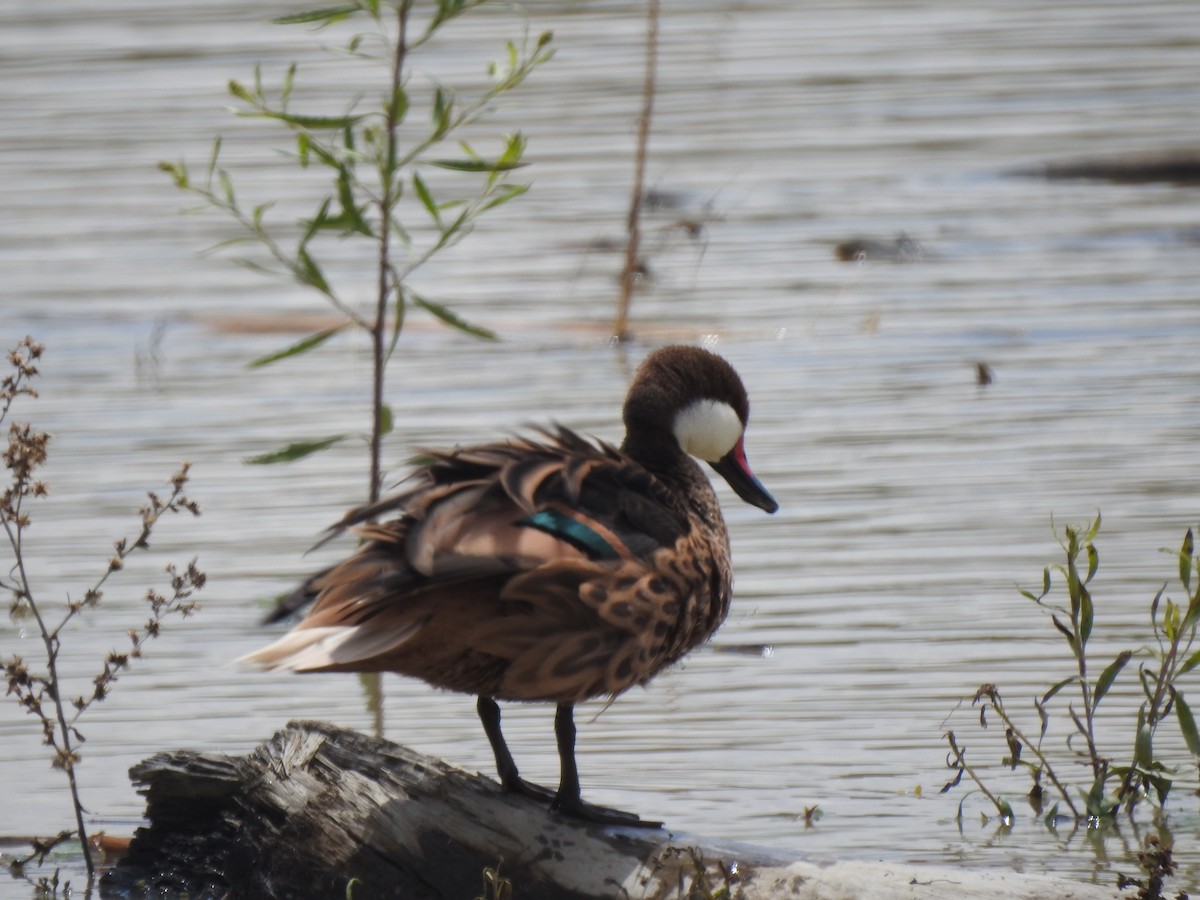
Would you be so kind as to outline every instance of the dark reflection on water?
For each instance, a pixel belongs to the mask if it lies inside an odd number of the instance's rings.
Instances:
[[[1163,152],[1200,146],[1196,4],[876,3],[701,3],[667,11],[650,183],[673,203],[649,211],[653,277],[634,305],[641,342],[616,352],[604,340],[618,257],[602,249],[620,237],[639,87],[641,8],[631,3],[527,3],[530,31],[553,28],[560,56],[481,128],[486,135],[519,128],[529,137],[532,191],[420,277],[423,290],[505,336],[499,345],[476,344],[417,320],[404,337],[390,388],[398,426],[387,452],[398,465],[414,446],[472,441],[549,418],[613,439],[629,369],[654,342],[709,339],[743,372],[754,401],[750,459],[783,508],[770,519],[727,496],[739,592],[717,648],[773,647],[773,653],[700,652],[646,689],[580,714],[580,761],[589,796],[689,831],[849,857],[936,860],[1096,877],[1128,870],[1140,833],[1049,832],[1030,814],[1007,833],[979,822],[974,801],[960,832],[954,795],[942,797],[945,716],[984,681],[998,682],[1014,709],[1071,671],[1055,630],[1015,592],[1058,558],[1049,524],[1104,515],[1095,643],[1101,657],[1151,640],[1145,609],[1174,563],[1159,553],[1200,517],[1194,452],[1200,433],[1200,261],[1195,187],[1045,179],[1008,173],[1063,160]],[[89,722],[82,777],[89,804],[102,815],[137,816],[141,807],[122,772],[146,754],[180,746],[243,752],[291,717],[325,717],[355,728],[371,726],[354,678],[247,675],[228,663],[263,641],[257,604],[345,548],[301,554],[363,489],[365,456],[351,443],[291,468],[247,468],[242,459],[299,439],[363,427],[367,356],[348,340],[303,363],[248,374],[245,362],[288,344],[296,334],[245,327],[244,314],[287,319],[322,309],[300,291],[195,254],[226,235],[217,219],[176,215],[183,202],[154,168],[160,159],[203,161],[216,132],[260,200],[290,190],[259,130],[224,113],[224,83],[262,60],[267,78],[310,51],[314,36],[260,24],[289,5],[66,2],[53,9],[17,4],[0,9],[0,158],[4,344],[31,331],[48,346],[36,419],[54,434],[50,501],[30,541],[44,597],[80,592],[150,486],[188,457],[206,515],[195,526],[173,523],[109,602],[64,648],[64,663],[85,682],[140,614],[138,598],[166,560],[199,554],[211,580],[200,618],[166,635]],[[470,768],[491,768],[469,701],[395,679],[388,680],[388,736]],[[34,730],[9,706],[0,706],[7,831],[54,831],[68,817]],[[462,20],[459,41],[434,47],[428,64],[444,77],[477,79],[519,21],[489,16]],[[524,773],[554,778],[550,711],[529,707],[505,715]],[[1167,811],[1188,881],[1200,874],[1195,798],[1181,790]],[[898,246],[902,236],[922,249],[917,259],[837,257],[841,242]],[[1105,704],[1128,716],[1139,699],[1129,680]],[[34,653],[5,621],[2,652]],[[1110,747],[1124,755],[1128,732],[1114,724]],[[982,764],[1001,757],[970,735]],[[803,810],[816,804],[825,815],[806,829]],[[1065,717],[1046,738],[1061,747]]]

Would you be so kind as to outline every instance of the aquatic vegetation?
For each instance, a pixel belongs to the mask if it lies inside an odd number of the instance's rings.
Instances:
[[[482,215],[523,194],[528,188],[507,178],[524,164],[525,139],[518,132],[504,137],[496,153],[484,156],[465,141],[464,131],[552,56],[551,34],[504,44],[504,58],[488,66],[489,85],[473,94],[457,91],[433,77],[420,90],[412,72],[412,56],[459,16],[487,4],[489,0],[439,0],[418,16],[413,0],[356,0],[277,18],[277,24],[311,26],[324,30],[364,21],[366,30],[351,33],[341,48],[326,48],[327,55],[365,66],[375,94],[374,103],[365,104],[357,86],[328,82],[304,88],[314,96],[349,92],[338,112],[328,113],[328,100],[311,99],[314,106],[301,112],[293,101],[302,91],[294,62],[273,91],[266,88],[260,67],[249,84],[231,79],[228,91],[240,105],[236,115],[276,124],[288,137],[283,156],[294,165],[297,186],[314,172],[326,178],[314,211],[296,223],[273,208],[286,197],[246,204],[236,191],[232,173],[221,164],[222,140],[216,139],[204,178],[195,181],[186,163],[160,163],[177,186],[233,220],[239,235],[218,246],[253,245],[258,255],[241,261],[254,269],[289,278],[318,295],[341,320],[251,364],[257,368],[309,353],[346,331],[364,334],[372,348],[371,421],[366,437],[370,458],[368,502],[377,500],[382,482],[381,442],[394,423],[384,392],[385,374],[409,311],[419,309],[463,333],[494,340],[492,331],[466,321],[442,303],[417,291],[410,279],[418,269],[468,235]],[[336,285],[322,259],[354,260],[356,271],[373,271],[374,297],[366,308],[348,298],[353,290]],[[257,463],[287,462],[319,452],[354,435],[340,434],[305,439],[250,460]],[[438,170],[457,174],[445,184],[430,173]]]
[[[205,576],[193,560],[181,569],[167,564],[168,588],[165,592],[150,588],[144,597],[150,616],[141,626],[126,630],[130,645],[123,651],[111,650],[85,693],[74,696],[58,661],[69,624],[82,615],[100,609],[106,583],[136,551],[149,551],[149,539],[163,516],[179,512],[199,516],[200,508],[183,493],[189,478],[187,462],[170,478],[170,492],[164,497],[150,491],[147,504],[139,509],[140,527],[134,535],[116,540],[113,553],[100,575],[79,595],[67,599],[63,608],[48,603],[33,587],[35,580],[26,551],[26,535],[33,521],[30,505],[49,496],[49,486],[39,478],[39,469],[46,463],[51,436],[27,423],[13,421],[9,424],[7,445],[3,458],[9,476],[0,503],[0,520],[11,555],[8,565],[0,570],[0,588],[11,595],[10,617],[19,621],[32,621],[45,655],[38,663],[14,654],[3,659],[8,695],[41,725],[43,743],[50,749],[52,766],[65,774],[76,823],[76,831],[63,831],[49,840],[34,840],[30,856],[9,863],[10,871],[19,876],[30,862],[42,862],[55,847],[74,838],[80,841],[89,879],[94,875],[94,864],[76,774],[81,759],[79,747],[85,740],[78,723],[86,711],[109,695],[117,679],[142,655],[145,645],[160,634],[165,618],[174,615],[186,618],[197,609],[192,596],[205,585]],[[12,371],[0,384],[0,425],[7,419],[15,400],[37,398],[33,383],[44,348],[27,337],[7,356]]]
[[[1173,846],[1160,840],[1157,836],[1151,835],[1146,838],[1144,849],[1138,852],[1137,861],[1144,877],[1140,878],[1122,875],[1118,879],[1118,887],[1122,890],[1133,887],[1138,889],[1133,900],[1165,900],[1166,896],[1161,892],[1167,880],[1176,873],[1176,864],[1173,858]],[[1188,900],[1188,892],[1181,891],[1175,896],[1175,900]]]
[[[1074,671],[1049,687],[1033,704],[1037,719],[1036,731],[1007,708],[995,683],[981,686],[970,702],[979,712],[979,728],[988,730],[990,717],[1003,723],[1006,752],[1000,764],[1009,771],[1023,770],[1032,782],[1026,799],[1051,829],[1064,817],[1076,823],[1099,825],[1114,819],[1122,809],[1131,818],[1144,801],[1161,808],[1176,785],[1196,786],[1195,767],[1200,760],[1200,742],[1195,717],[1183,693],[1182,677],[1200,664],[1200,650],[1196,646],[1200,612],[1200,564],[1191,528],[1177,551],[1167,551],[1177,558],[1177,576],[1186,598],[1178,603],[1166,595],[1166,583],[1150,600],[1149,613],[1153,644],[1119,651],[1113,658],[1096,662],[1088,647],[1097,621],[1091,586],[1100,566],[1094,540],[1100,528],[1100,516],[1084,527],[1067,526],[1059,540],[1065,556],[1064,565],[1044,568],[1040,592],[1020,591],[1046,615],[1069,649]],[[1129,743],[1115,754],[1097,738],[1101,704],[1134,658],[1142,698],[1131,721],[1121,719],[1122,712],[1111,713],[1107,726],[1125,724],[1119,731]],[[943,794],[959,785],[965,775],[987,799],[1006,826],[1017,818],[1011,803],[987,782],[998,777],[994,770],[967,763],[965,744],[949,730],[947,764],[956,774],[942,789]],[[1071,726],[1064,753],[1043,746],[1051,721],[1053,704],[1074,693],[1077,698],[1066,707]],[[1163,725],[1173,720],[1191,761],[1162,751],[1158,738]],[[1065,580],[1066,602],[1052,600],[1052,570]],[[1081,768],[1091,778],[1080,784],[1074,776]]]

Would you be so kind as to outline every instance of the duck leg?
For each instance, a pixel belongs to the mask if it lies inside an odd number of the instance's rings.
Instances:
[[[555,720],[555,731],[561,767],[561,776],[559,789],[550,809],[572,817],[599,824],[662,828],[662,822],[643,821],[635,814],[587,803],[581,799],[581,789],[575,755],[576,728],[573,719],[573,703],[560,703],[557,708]]]
[[[480,695],[477,702],[477,711],[485,732],[493,751],[500,780],[506,791],[544,801],[553,799],[556,795],[550,789],[526,781],[519,776],[517,767],[501,731],[501,715],[499,706],[493,698]]]

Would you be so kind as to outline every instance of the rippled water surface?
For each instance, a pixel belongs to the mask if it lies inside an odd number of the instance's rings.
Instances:
[[[643,58],[640,3],[529,1],[524,12],[468,16],[413,62],[448,83],[478,85],[507,38],[552,28],[559,55],[474,130],[481,148],[516,128],[528,136],[531,191],[418,276],[420,289],[504,337],[485,345],[413,315],[387,385],[398,423],[386,450],[397,477],[412,447],[475,441],[550,419],[614,440],[629,371],[651,346],[670,340],[709,341],[741,370],[754,402],[749,457],[783,508],[774,518],[740,504],[722,485],[738,574],[733,614],[710,648],[611,706],[581,709],[579,755],[587,795],[693,832],[842,857],[957,862],[1113,882],[1148,826],[1108,835],[1048,831],[1020,802],[1015,829],[979,824],[982,803],[970,798],[961,831],[953,819],[964,788],[944,798],[943,731],[954,726],[978,764],[998,763],[1003,743],[954,705],[991,681],[1037,730],[1029,698],[1072,672],[1060,636],[1017,590],[1059,557],[1050,525],[1102,515],[1096,659],[1152,641],[1146,608],[1175,565],[1160,552],[1200,518],[1200,194],[1190,185],[1044,179],[1016,173],[1054,161],[1200,148],[1200,7],[1194,3],[760,2],[666,4],[649,184],[668,201],[647,216],[649,278],[634,302],[636,342],[614,349],[606,339],[620,258],[604,248],[622,236]],[[248,372],[246,362],[297,340],[324,311],[317,297],[197,251],[232,235],[220,217],[179,215],[185,205],[155,164],[185,158],[201,171],[217,132],[248,204],[281,196],[283,223],[317,196],[272,150],[270,126],[229,116],[224,84],[261,64],[268,84],[300,60],[296,103],[336,109],[358,76],[313,47],[345,36],[265,24],[294,5],[67,0],[0,8],[0,338],[6,348],[28,332],[46,344],[40,400],[18,410],[55,435],[46,476],[53,489],[28,537],[36,590],[47,603],[83,593],[143,498],[187,458],[204,518],[164,522],[153,545],[64,642],[63,661],[85,692],[103,654],[143,619],[139,598],[167,561],[197,556],[210,578],[199,617],[171,627],[84,725],[84,798],[110,831],[130,830],[142,810],[124,770],[153,752],[180,747],[243,753],[295,716],[372,727],[356,678],[247,674],[229,663],[271,636],[257,624],[266,600],[346,546],[303,556],[321,530],[365,494],[365,452],[355,441],[290,467],[246,467],[244,458],[298,440],[365,427],[366,347],[346,338],[296,362]],[[32,724],[10,703],[0,706],[0,833],[51,832],[68,823],[66,801]],[[492,760],[469,699],[387,679],[386,735],[470,769],[490,770]],[[556,778],[549,709],[507,712],[508,735],[526,775]],[[1197,799],[1180,789],[1167,808],[1188,888],[1200,881]],[[1138,689],[1132,676],[1115,689],[1103,734],[1114,757],[1125,758]],[[835,246],[853,238],[895,243],[903,234],[901,260],[839,261]],[[353,299],[370,295],[370,261],[345,252],[330,270]],[[38,641],[4,618],[0,652],[37,658]],[[1059,749],[1070,725],[1061,701],[1045,742]],[[976,385],[976,365],[990,367],[992,384]],[[1019,800],[1022,783],[992,776]]]

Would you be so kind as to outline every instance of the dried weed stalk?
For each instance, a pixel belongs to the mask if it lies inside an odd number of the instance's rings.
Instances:
[[[101,605],[104,587],[110,576],[124,567],[125,560],[136,551],[149,549],[149,538],[163,514],[185,512],[198,517],[201,509],[185,495],[189,467],[186,462],[170,479],[170,491],[164,498],[152,492],[139,511],[141,523],[137,534],[116,541],[113,554],[99,577],[80,597],[67,599],[64,609],[56,610],[36,597],[27,563],[24,540],[32,522],[29,508],[34,501],[48,496],[48,487],[36,476],[46,460],[50,436],[27,423],[11,422],[3,458],[9,476],[0,501],[0,522],[12,553],[12,563],[0,578],[0,588],[11,595],[10,615],[15,619],[32,619],[43,644],[44,657],[35,663],[13,654],[3,662],[8,694],[41,724],[43,743],[50,748],[53,766],[65,772],[78,830],[62,832],[54,838],[34,842],[32,854],[9,865],[18,877],[29,862],[41,862],[53,848],[70,839],[80,840],[90,881],[94,868],[75,771],[81,759],[77,748],[85,741],[76,724],[85,711],[108,695],[119,676],[141,655],[146,642],[160,634],[163,620],[170,615],[189,616],[197,609],[192,595],[203,587],[206,579],[193,560],[183,569],[167,565],[168,590],[148,589],[144,598],[150,614],[142,626],[128,629],[129,646],[123,651],[109,651],[86,693],[71,697],[60,672],[59,659],[65,627],[80,614]],[[7,419],[13,404],[20,397],[37,398],[33,383],[44,347],[27,337],[7,356],[12,371],[0,384],[0,425]]]

